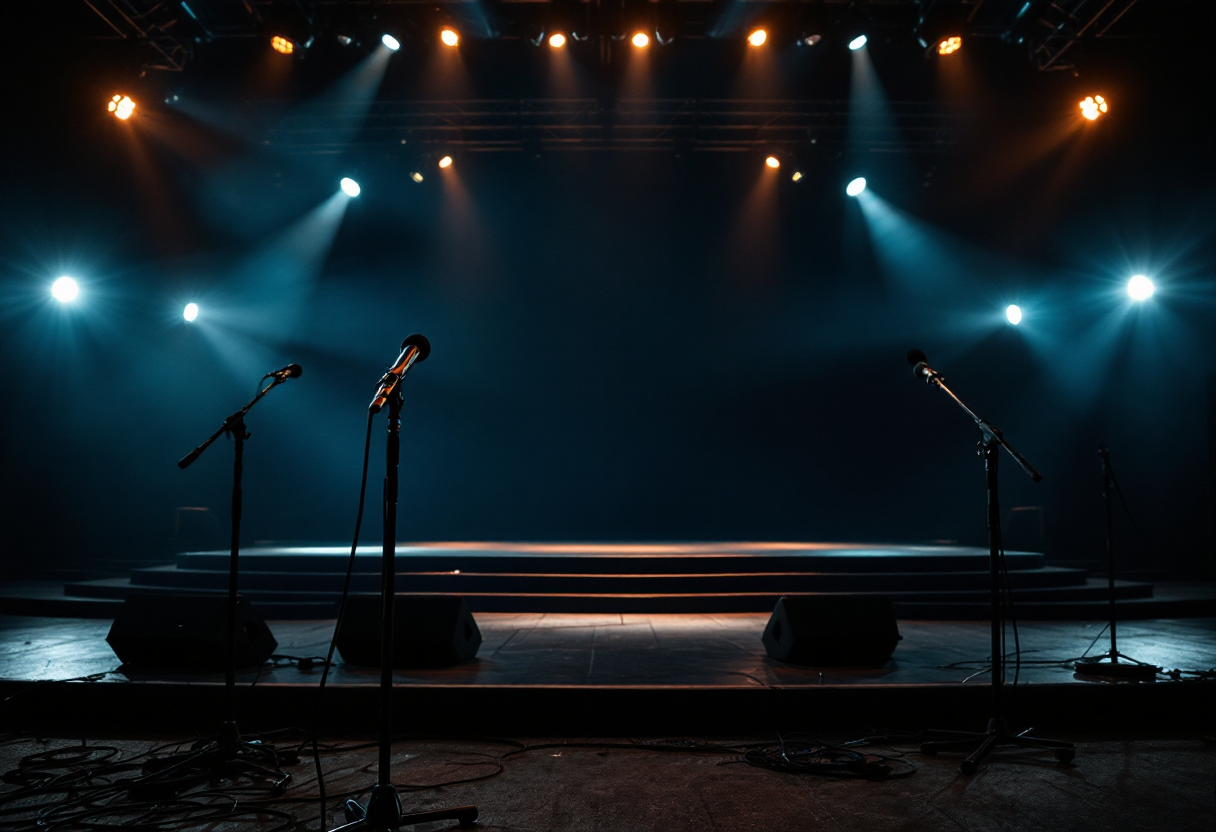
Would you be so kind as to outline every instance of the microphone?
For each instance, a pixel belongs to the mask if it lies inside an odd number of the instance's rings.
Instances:
[[[401,352],[394,364],[381,379],[376,394],[368,409],[373,414],[378,413],[394,393],[413,363],[424,361],[429,356],[431,349],[429,340],[421,334],[411,334],[402,343]]]
[[[927,364],[927,356],[922,350],[914,348],[909,350],[906,354],[906,359],[909,365],[913,365],[913,373],[916,378],[923,379],[928,383],[941,378],[941,375]]]
[[[276,377],[283,381],[287,378],[299,378],[302,374],[302,368],[300,364],[292,363],[277,371],[266,374],[263,378]]]

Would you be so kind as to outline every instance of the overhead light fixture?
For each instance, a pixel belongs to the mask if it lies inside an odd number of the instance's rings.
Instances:
[[[762,28],[757,28],[750,33],[747,39],[749,44],[754,47],[760,47],[767,41],[767,31]]]
[[[1127,286],[1127,293],[1132,300],[1138,301],[1144,301],[1151,297],[1155,291],[1155,286],[1152,280],[1144,275],[1134,275],[1129,280]]]
[[[438,168],[445,169],[451,167],[453,163],[453,158],[449,155],[444,155],[438,162]]]
[[[856,197],[864,191],[867,185],[865,177],[857,177],[848,183],[846,190],[846,194],[851,197]]]
[[[348,177],[340,180],[340,188],[346,195],[352,198],[360,196],[361,190],[361,186],[354,180]]]
[[[634,34],[631,39],[632,45],[637,48],[645,48],[649,46],[650,42],[650,38],[648,34],[639,31]]]
[[[813,33],[811,34],[805,34],[800,37],[797,43],[801,46],[813,46],[819,43],[822,39],[822,34]]]
[[[415,171],[410,174],[410,177],[414,182],[419,183],[423,182],[424,178],[423,174],[419,171]]]
[[[1009,324],[1016,326],[1023,320],[1023,314],[1021,308],[1015,304],[1010,304],[1005,311],[1006,318]]]
[[[866,34],[860,34],[849,42],[848,46],[849,50],[854,51],[860,50],[866,45],[868,40]]]
[[[440,33],[440,39],[443,44],[448,47],[455,47],[459,44],[460,38],[457,31],[450,27],[444,27]]]
[[[197,319],[199,312],[199,308],[197,303],[192,302],[185,305],[183,312],[183,319],[187,322],[192,322]]]
[[[961,36],[950,36],[943,39],[939,42],[937,51],[939,55],[949,55],[958,52],[961,48],[962,44],[962,40]]]
[[[554,49],[563,49],[567,42],[566,36],[560,32],[554,32],[548,39],[549,46]]]
[[[135,101],[125,95],[117,94],[112,97],[107,106],[108,111],[120,120],[126,120],[130,118],[136,107]]]
[[[768,168],[773,169],[778,169],[780,166],[780,160],[776,156],[772,155],[768,155],[765,160],[765,164]]]
[[[282,54],[289,55],[293,54],[295,50],[295,43],[290,39],[282,36],[276,35],[271,38],[271,45],[273,50]]]
[[[794,182],[799,182],[804,178],[803,174],[799,170],[795,170],[790,178]]]
[[[1100,95],[1093,95],[1085,98],[1079,104],[1083,117],[1092,121],[1097,119],[1108,112],[1109,107],[1105,98]]]
[[[51,286],[51,292],[53,297],[61,303],[68,303],[76,300],[79,294],[79,287],[77,281],[69,276],[61,276],[54,281]]]
[[[391,51],[395,52],[400,49],[400,43],[396,38],[389,34],[384,34],[381,39],[382,44]]]

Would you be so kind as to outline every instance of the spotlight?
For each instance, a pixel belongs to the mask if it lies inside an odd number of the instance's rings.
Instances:
[[[848,45],[849,50],[854,51],[862,49],[867,44],[867,37],[865,34],[861,34],[850,41]]]
[[[453,163],[453,158],[449,155],[444,155],[438,162],[438,168],[445,169],[451,167]]]
[[[1108,104],[1102,95],[1093,95],[1084,99],[1079,104],[1083,117],[1092,121],[1097,119],[1104,114],[1108,112]]]
[[[754,47],[762,46],[767,40],[767,31],[761,27],[752,31],[749,35],[747,39],[750,45]]]
[[[410,174],[410,177],[414,182],[419,183],[423,182],[424,178],[422,173],[418,171],[415,171]]]
[[[803,175],[801,171],[795,170],[791,177],[791,181],[795,182],[799,182],[803,179]]]
[[[1127,286],[1127,292],[1130,298],[1136,301],[1142,301],[1146,300],[1154,294],[1155,288],[1153,281],[1144,275],[1134,275],[1129,280]]]
[[[776,156],[770,155],[766,157],[765,162],[766,166],[771,169],[778,169],[780,166],[780,160]]]
[[[108,104],[107,108],[109,112],[114,114],[117,119],[124,120],[129,119],[136,107],[135,103],[130,97],[120,94],[115,94]]]
[[[273,50],[282,54],[291,55],[295,50],[295,43],[290,39],[277,35],[272,37],[271,44]]]
[[[446,46],[451,47],[456,47],[459,43],[459,34],[453,29],[449,27],[446,27],[441,30],[440,37],[441,42]]]
[[[801,46],[813,46],[819,43],[822,39],[822,35],[815,33],[807,34],[800,37],[797,43]]]
[[[549,46],[554,49],[561,49],[566,45],[567,39],[563,33],[559,32],[555,32],[548,39]]]
[[[384,34],[381,39],[382,44],[391,51],[395,52],[400,49],[400,43],[396,38],[389,34]]]
[[[1009,324],[1017,326],[1022,321],[1023,315],[1021,308],[1015,304],[1010,304],[1004,312]]]
[[[846,194],[851,197],[856,197],[864,191],[867,185],[865,177],[858,177],[849,182],[846,188]]]
[[[361,192],[361,187],[356,181],[348,177],[342,179],[340,183],[341,190],[348,196],[353,198],[358,197]]]
[[[66,276],[61,276],[54,281],[51,286],[51,292],[53,297],[61,303],[68,303],[73,301],[78,297],[79,291],[79,287],[76,281],[72,277]]]
[[[197,319],[199,312],[199,306],[195,303],[192,302],[185,305],[183,312],[183,319],[187,322],[192,322]]]
[[[650,36],[643,32],[637,32],[632,36],[631,41],[632,45],[637,48],[646,48],[650,42]]]
[[[959,36],[950,36],[941,40],[938,45],[938,55],[949,55],[961,50],[962,38]]]

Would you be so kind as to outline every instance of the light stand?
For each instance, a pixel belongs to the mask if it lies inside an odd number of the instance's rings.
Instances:
[[[159,758],[145,768],[179,775],[202,769],[212,774],[243,775],[271,781],[278,789],[284,789],[291,776],[279,769],[279,757],[274,747],[257,742],[242,741],[236,720],[236,647],[239,549],[242,502],[243,447],[248,436],[243,416],[272,389],[288,379],[301,376],[301,365],[293,364],[264,377],[273,380],[242,408],[228,417],[217,431],[177,463],[180,469],[188,468],[220,435],[229,434],[234,438],[234,455],[226,639],[225,703],[223,717],[214,740],[197,745],[190,751]]]
[[[1162,668],[1144,663],[1119,652],[1117,648],[1117,625],[1115,587],[1115,560],[1113,536],[1112,490],[1117,492],[1122,502],[1123,496],[1110,461],[1109,449],[1099,442],[1098,453],[1102,460],[1106,542],[1108,566],[1109,624],[1110,648],[1105,653],[1078,661],[1073,665],[1075,673],[1119,680],[1153,682]],[[1119,659],[1127,660],[1120,664]]]
[[[1053,750],[1058,762],[1069,763],[1075,755],[1075,746],[1071,743],[1028,736],[1028,731],[1017,734],[1011,733],[1003,717],[1004,661],[1002,642],[1005,620],[1001,594],[1001,571],[1003,552],[1000,519],[998,465],[1000,449],[1008,451],[1035,483],[1043,478],[1024,457],[1005,440],[1001,431],[977,415],[944,384],[944,378],[928,366],[923,352],[915,350],[909,353],[908,360],[915,365],[914,374],[943,391],[963,409],[981,431],[979,454],[984,460],[988,503],[987,508],[987,524],[989,535],[990,596],[991,690],[990,716],[984,733],[934,731],[946,738],[921,744],[921,752],[932,755],[940,751],[971,751],[970,755],[961,762],[962,771],[969,774],[977,771],[980,763],[997,747],[1004,746]]]
[[[443,820],[457,820],[461,827],[471,826],[479,815],[475,805],[403,814],[400,797],[391,781],[393,659],[394,647],[395,552],[400,446],[400,414],[402,405],[401,380],[412,364],[427,357],[430,347],[425,338],[413,334],[402,346],[403,352],[395,368],[381,380],[381,390],[373,402],[372,411],[377,413],[387,397],[388,416],[383,506],[381,659],[379,732],[377,780],[366,805],[348,799],[345,805],[346,824],[336,827],[332,832],[366,829],[372,832],[387,832],[406,826]]]

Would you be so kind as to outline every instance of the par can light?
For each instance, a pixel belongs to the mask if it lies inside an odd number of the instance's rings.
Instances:
[[[849,42],[848,47],[853,52],[861,49],[867,44],[867,35],[861,34]]]
[[[183,319],[187,322],[192,322],[197,319],[199,312],[199,308],[197,304],[192,302],[185,305],[183,312]]]
[[[1016,326],[1023,320],[1023,314],[1021,308],[1015,304],[1010,304],[1005,311],[1005,315],[1009,324]]]
[[[863,177],[857,177],[848,183],[846,190],[846,194],[851,197],[856,197],[864,191],[867,186],[866,179]]]
[[[352,198],[360,196],[361,191],[361,187],[356,181],[348,177],[341,179],[340,184],[341,190],[348,196]]]
[[[567,38],[562,32],[555,32],[548,39],[549,46],[554,49],[561,49],[567,44]]]
[[[61,276],[54,281],[51,286],[51,293],[54,298],[61,303],[69,303],[75,301],[79,294],[79,287],[77,281],[69,276]]]
[[[396,38],[389,34],[384,34],[381,39],[382,44],[391,51],[395,52],[400,49],[400,43]]]
[[[1155,286],[1152,280],[1144,275],[1134,275],[1129,280],[1127,286],[1127,293],[1132,300],[1139,302],[1144,301],[1151,297],[1155,291]]]

